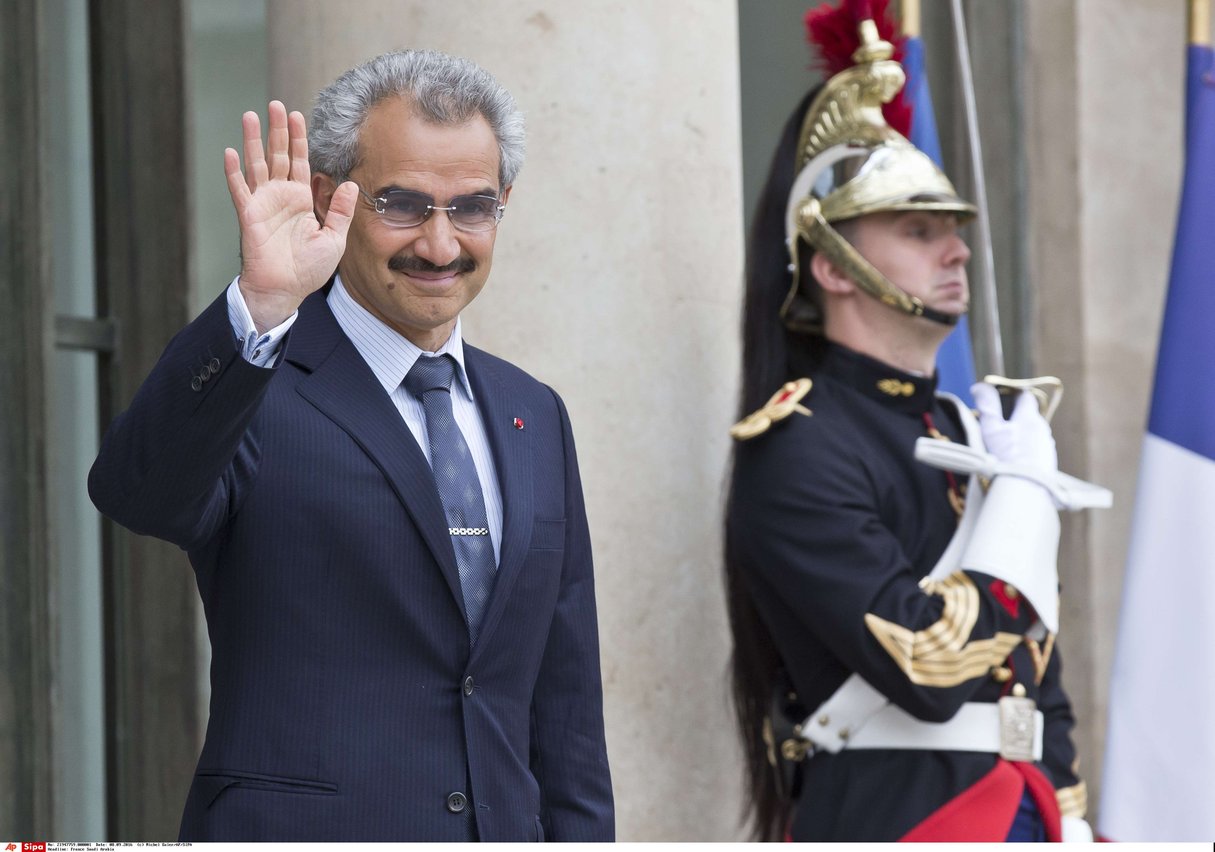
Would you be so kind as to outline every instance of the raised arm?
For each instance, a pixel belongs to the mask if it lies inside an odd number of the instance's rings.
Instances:
[[[172,340],[124,413],[110,425],[89,478],[90,493],[99,510],[130,529],[169,540],[187,549],[209,539],[240,500],[241,485],[252,480],[257,466],[256,445],[245,438],[274,372],[249,364],[238,354],[226,296],[222,296]],[[269,107],[268,159],[262,145],[259,118],[252,111],[243,115],[245,173],[234,149],[226,149],[224,158],[227,181],[240,225],[242,264],[239,287],[260,334],[291,317],[305,297],[323,285],[341,258],[358,188],[351,183],[335,190],[323,227],[314,214],[303,116],[275,101]]]

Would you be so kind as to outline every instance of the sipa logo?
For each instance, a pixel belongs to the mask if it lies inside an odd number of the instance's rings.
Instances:
[[[40,843],[24,842],[21,844],[22,852],[46,852],[46,843]]]

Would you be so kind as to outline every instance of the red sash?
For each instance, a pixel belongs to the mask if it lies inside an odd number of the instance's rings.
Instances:
[[[932,813],[901,838],[899,842],[1002,842],[1007,837],[1026,787],[1039,810],[1048,841],[1059,842],[1061,838],[1060,816],[1053,785],[1033,764],[1007,761],[1000,757],[991,771],[977,782]]]

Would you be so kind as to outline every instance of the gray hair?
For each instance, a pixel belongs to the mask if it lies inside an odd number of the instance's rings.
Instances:
[[[404,96],[429,120],[442,125],[459,125],[479,115],[485,118],[497,139],[500,154],[499,177],[503,188],[512,185],[522,165],[525,151],[524,119],[514,99],[489,73],[471,61],[434,51],[403,50],[382,54],[346,72],[318,94],[309,131],[310,169],[338,180],[347,178],[358,162],[360,132],[371,109],[387,97]]]

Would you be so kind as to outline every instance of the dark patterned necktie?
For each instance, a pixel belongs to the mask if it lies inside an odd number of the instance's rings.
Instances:
[[[451,390],[456,365],[450,354],[436,357],[420,356],[403,381],[406,390],[421,400],[424,407],[433,476],[446,516],[455,554],[471,639],[474,643],[494,581],[496,568],[484,499],[474,462],[467,444],[453,416]]]

